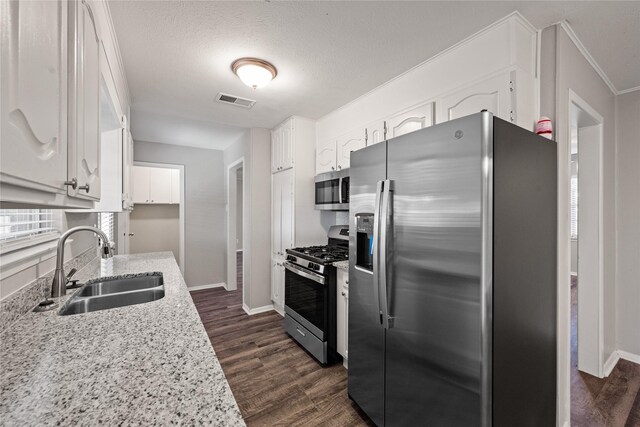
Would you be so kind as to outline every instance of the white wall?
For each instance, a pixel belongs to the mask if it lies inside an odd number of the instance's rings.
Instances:
[[[617,96],[617,184],[616,188],[617,236],[616,318],[617,333],[616,337],[618,349],[634,355],[640,360],[640,171],[640,91]]]
[[[271,238],[271,164],[270,131],[266,129],[249,129],[243,139],[225,150],[224,155],[224,169],[226,174],[228,166],[244,157],[243,169],[244,173],[244,210],[246,214],[243,219],[243,251],[244,265],[243,290],[243,303],[246,310],[254,310],[270,306],[270,282],[271,272],[270,268]],[[236,226],[235,218],[231,218],[227,228]],[[231,263],[227,262],[227,269],[235,267],[235,257]],[[227,256],[235,256],[235,253],[228,253]],[[229,244],[229,249],[236,246]]]
[[[134,161],[184,165],[185,235],[185,268],[184,275],[187,286],[196,286],[221,283],[225,281],[225,266],[226,242],[224,225],[225,221],[224,172],[223,152],[219,150],[204,149],[142,141],[134,141]]]
[[[180,208],[179,204],[138,204],[130,215],[130,232],[135,234],[130,239],[130,254],[169,251],[173,252],[177,263],[180,259],[180,229],[179,212]]]
[[[569,421],[570,413],[569,380],[569,342],[570,320],[569,305],[570,241],[570,186],[568,178],[570,174],[569,93],[570,89],[583,99],[603,117],[603,148],[602,173],[604,198],[603,233],[604,258],[603,263],[604,282],[603,309],[604,339],[603,360],[607,360],[613,353],[616,345],[615,316],[615,271],[616,259],[615,176],[615,96],[573,42],[564,28],[558,25],[543,30],[541,52],[541,85],[540,114],[552,118],[555,132],[554,136],[558,143],[558,175],[560,184],[558,189],[559,207],[558,231],[559,235],[558,290],[558,329],[559,339],[558,360],[559,426]]]

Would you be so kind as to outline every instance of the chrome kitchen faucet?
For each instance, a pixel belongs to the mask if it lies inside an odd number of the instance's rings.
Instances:
[[[67,238],[72,234],[79,231],[90,231],[98,235],[102,241],[101,248],[101,255],[103,259],[112,258],[112,250],[108,238],[104,232],[97,228],[89,226],[78,226],[68,230],[60,236],[57,246],[56,267],[52,283],[51,294],[52,299],[66,295],[66,283],[67,281],[63,271],[64,255],[64,245]]]

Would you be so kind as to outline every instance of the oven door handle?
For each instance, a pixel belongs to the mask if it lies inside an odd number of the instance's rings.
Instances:
[[[289,262],[285,260],[284,264],[285,268],[293,273],[309,279],[314,281],[320,284],[325,285],[326,281],[325,277],[321,275],[308,271]]]

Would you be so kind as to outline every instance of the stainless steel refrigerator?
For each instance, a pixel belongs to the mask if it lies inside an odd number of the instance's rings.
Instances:
[[[351,153],[350,183],[349,355],[348,390],[350,398],[379,426],[553,426],[556,420],[556,286],[557,160],[555,143],[495,117],[491,113],[483,112],[404,135]]]

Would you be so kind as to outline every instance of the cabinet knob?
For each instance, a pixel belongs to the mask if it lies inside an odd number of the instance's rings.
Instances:
[[[347,279],[345,282],[348,286],[349,282]]]
[[[341,165],[338,165],[337,169],[338,168],[339,171],[341,169]]]
[[[342,296],[346,296],[346,294],[343,290],[341,293]]]
[[[89,193],[90,189],[90,185],[88,183],[83,186],[79,186],[78,189],[79,190],[85,190],[86,193]]]
[[[73,190],[77,189],[77,178],[73,177],[70,181],[65,181],[64,184],[66,186],[71,186]]]
[[[335,166],[334,168],[332,165],[331,170],[335,170]]]
[[[153,198],[151,201],[152,202],[154,202]]]

